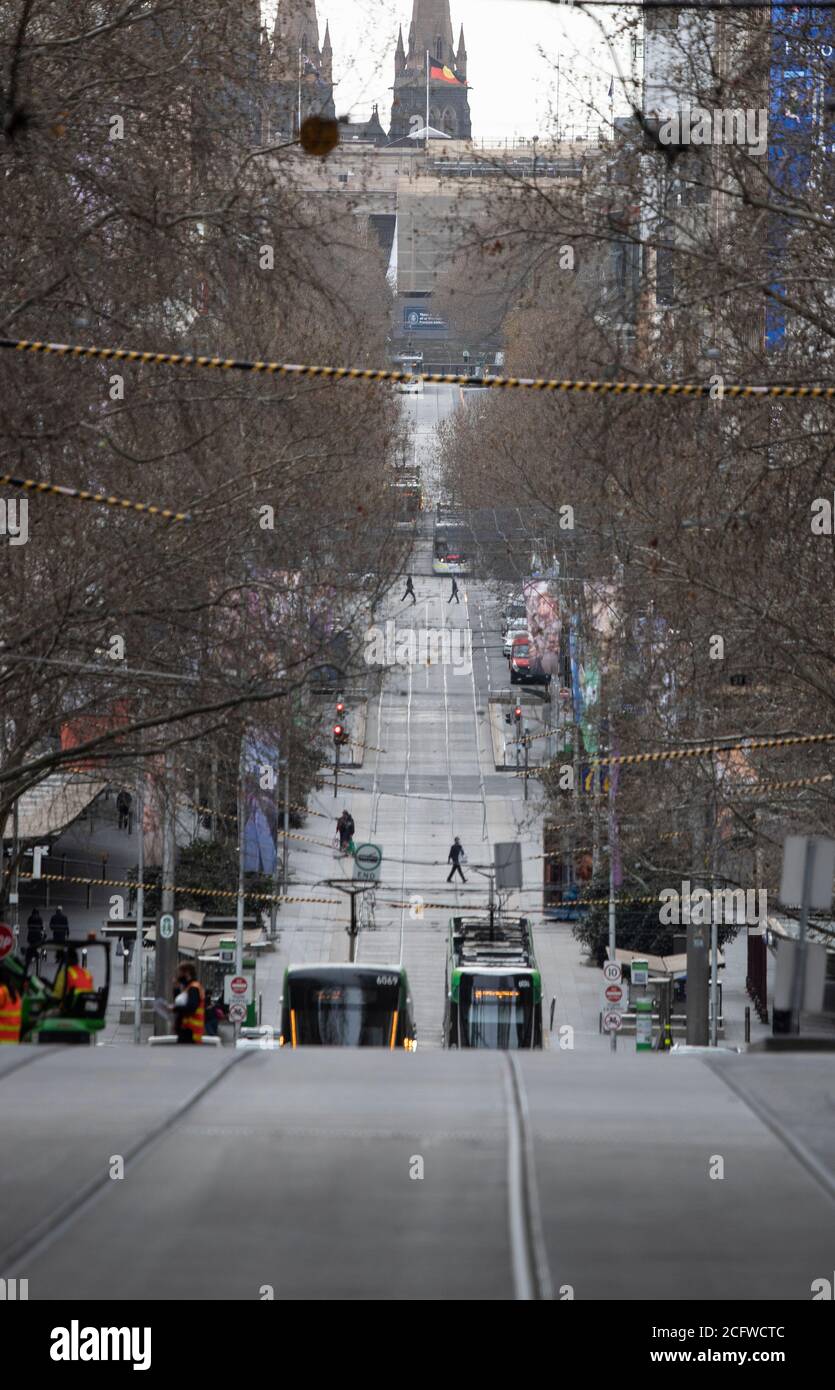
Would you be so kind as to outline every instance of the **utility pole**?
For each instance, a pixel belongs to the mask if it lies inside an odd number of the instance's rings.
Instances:
[[[144,796],[145,790],[144,763],[140,760],[137,782],[136,807],[136,817],[138,832],[136,922],[136,929],[134,946],[135,984],[134,1019],[134,1044],[141,1044],[142,980],[142,973],[144,942]]]
[[[690,920],[687,927],[687,1024],[686,1041],[689,1046],[707,1046],[709,1037],[708,1011],[709,938],[705,923],[694,923]],[[704,850],[704,805],[696,798],[692,811],[692,856],[694,876],[693,886],[701,886]]]
[[[425,151],[428,155],[429,147],[429,126],[430,104],[430,56],[428,48],[426,51],[426,109],[425,132]]]
[[[12,923],[16,941],[19,941],[19,803],[19,799],[17,795],[14,801],[13,814],[12,876],[11,880],[10,903],[12,907]]]
[[[158,924],[156,935],[155,966],[155,990],[158,997],[165,998],[169,997],[171,982],[175,976],[179,957],[178,930],[175,908],[174,882],[176,854],[176,800],[173,750],[167,749],[164,759],[164,772],[161,790],[162,804],[162,818],[161,913],[171,915],[174,919],[174,929],[171,938],[163,938]],[[168,1034],[168,1021],[155,1013],[154,1030],[156,1036]]]
[[[281,778],[280,774],[284,759],[280,758],[278,767],[275,771],[274,798],[275,827],[274,848],[275,853],[272,877],[272,884],[273,896],[270,904],[269,939],[275,940],[277,933],[277,915],[278,905],[277,900],[279,889],[280,876],[283,860],[280,848],[282,837],[279,827],[280,823],[279,811],[281,796]],[[286,832],[283,841],[286,845]]]
[[[244,901],[245,846],[245,809],[244,788],[246,735],[244,730],[241,735],[237,792],[238,863],[238,880],[235,967],[236,974],[241,976],[243,969]]]
[[[617,830],[616,826],[614,790],[615,786],[615,765],[610,763],[609,768],[610,786],[609,807],[608,845],[609,894],[608,911],[608,934],[609,958],[612,962],[616,962],[616,918],[615,895],[615,866],[617,849],[616,840]],[[610,758],[614,753],[614,732],[611,705],[608,714],[608,747]],[[617,1047],[617,1034],[613,1029],[610,1033],[610,1051],[615,1052]],[[603,778],[602,768],[597,768],[596,773],[596,780],[602,782]]]
[[[289,846],[288,841],[290,823],[290,805],[289,801],[290,791],[290,770],[289,757],[286,757],[284,768],[285,779],[284,788],[284,835],[282,853],[282,891],[286,897],[288,891]]]
[[[298,117],[297,134],[300,134],[302,121],[302,50],[299,46],[298,53]]]

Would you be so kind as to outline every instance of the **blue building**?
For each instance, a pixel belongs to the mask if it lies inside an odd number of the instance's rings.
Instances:
[[[773,4],[771,8],[771,50],[769,108],[769,173],[778,190],[783,189],[787,203],[810,189],[823,177],[825,163],[835,152],[831,104],[833,100],[832,58],[835,45],[835,11],[809,6]],[[769,350],[777,350],[783,345],[787,330],[787,312],[772,300],[766,313],[766,339]],[[785,256],[792,228],[792,217],[777,214],[772,217],[769,237],[774,263],[780,263]],[[784,289],[778,278],[772,286],[778,294]],[[780,191],[772,191],[772,201],[780,201]]]

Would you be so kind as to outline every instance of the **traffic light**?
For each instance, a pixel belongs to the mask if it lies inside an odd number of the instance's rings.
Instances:
[[[334,744],[337,746],[341,745],[344,741],[345,737],[345,731],[344,726],[337,722],[333,727],[333,736]]]
[[[521,723],[522,717],[522,707],[517,704],[514,709],[514,717],[517,724]]]
[[[343,699],[341,696],[337,699],[336,708],[336,714],[339,721],[343,720],[345,713],[345,704]]]

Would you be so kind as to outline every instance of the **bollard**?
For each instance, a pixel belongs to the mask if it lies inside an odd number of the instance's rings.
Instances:
[[[745,1006],[745,1028],[744,1037],[746,1043],[750,1043],[751,1033],[751,1029],[750,1006]]]
[[[636,1026],[636,1051],[652,1051],[652,1014],[653,1004],[650,998],[635,1000]]]

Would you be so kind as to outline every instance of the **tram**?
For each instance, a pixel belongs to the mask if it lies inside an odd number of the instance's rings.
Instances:
[[[444,1036],[446,1046],[505,1050],[542,1048],[542,978],[535,957],[528,919],[493,923],[453,918],[449,928]]]
[[[294,1048],[302,1046],[366,1046],[415,1051],[417,1045],[411,997],[406,973],[401,966],[344,964],[289,966],[285,973],[281,1005],[280,1045]]]

